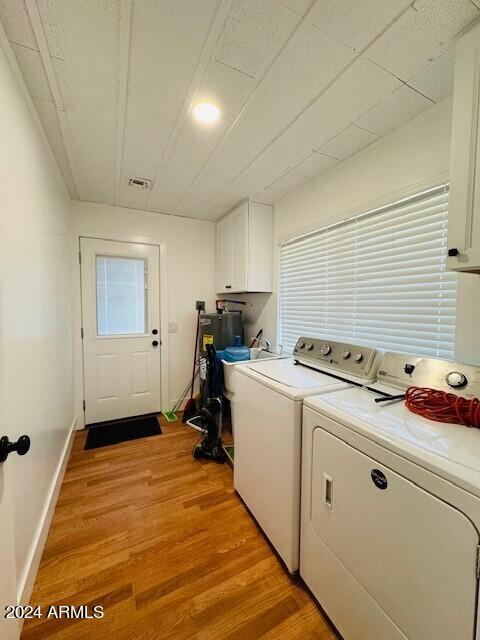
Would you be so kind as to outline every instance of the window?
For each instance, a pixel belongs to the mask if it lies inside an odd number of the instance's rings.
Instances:
[[[96,255],[96,262],[97,331],[98,336],[142,334],[146,333],[146,296],[147,268],[146,261],[142,259]]]
[[[290,352],[300,335],[369,345],[384,349],[452,359],[454,352],[456,285],[456,274],[446,271],[446,256],[448,201],[448,185],[439,187],[292,240],[282,245],[280,251],[279,313],[279,342]]]

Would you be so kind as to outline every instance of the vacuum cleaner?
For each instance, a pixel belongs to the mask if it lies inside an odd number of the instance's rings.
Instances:
[[[200,412],[199,417],[192,419],[203,434],[193,451],[193,458],[198,459],[208,459],[222,464],[227,460],[222,445],[221,435],[222,427],[222,400],[223,388],[221,364],[216,357],[216,351],[213,344],[206,344],[206,351],[200,357]]]

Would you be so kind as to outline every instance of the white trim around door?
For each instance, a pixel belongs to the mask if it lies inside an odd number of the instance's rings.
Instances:
[[[86,424],[162,410],[168,397],[168,345],[165,333],[168,329],[168,312],[166,302],[166,247],[158,243],[86,237],[79,235],[79,245],[82,263],[78,275],[80,282],[79,308],[77,313],[83,332],[82,348],[79,353],[82,367],[81,385],[77,381],[77,390],[81,386],[86,403],[85,420]],[[113,325],[108,328],[99,326],[102,304],[98,301],[97,280],[99,264],[107,256],[111,256],[112,269],[119,267],[123,256],[127,267],[129,256],[132,260],[132,267],[145,264],[145,318],[138,319],[143,329],[127,327],[123,336],[124,328]],[[98,348],[103,352],[113,354],[110,358],[100,357],[103,363],[125,360],[123,366],[128,368],[129,353],[138,368],[136,375],[142,385],[146,386],[144,392],[130,394],[129,390],[133,383],[133,370],[129,370],[123,380],[115,374],[117,388],[106,389],[111,400],[96,402],[103,392],[98,394]],[[104,381],[108,382],[110,373],[106,369]],[[140,269],[139,281],[144,279]],[[151,346],[158,340],[158,346]],[[135,295],[140,296],[140,288]],[[119,264],[113,264],[118,258]]]

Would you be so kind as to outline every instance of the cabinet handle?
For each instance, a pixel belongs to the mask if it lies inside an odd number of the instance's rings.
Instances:
[[[448,250],[448,256],[450,257],[454,257],[458,256],[460,252],[459,251],[457,248],[452,248]]]
[[[231,285],[225,285],[226,290],[227,289],[231,289],[232,288]]]

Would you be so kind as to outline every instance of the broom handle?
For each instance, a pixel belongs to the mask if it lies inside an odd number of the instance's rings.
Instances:
[[[193,399],[194,392],[195,374],[197,355],[198,341],[199,337],[200,319],[200,309],[197,312],[197,322],[196,335],[194,351],[193,364],[190,399]]]
[[[177,410],[180,406],[185,397],[187,396],[191,386],[191,380],[189,380],[186,386],[181,395],[171,410],[172,412],[176,412]],[[199,368],[197,368],[194,375],[195,379],[196,379],[199,373]]]

